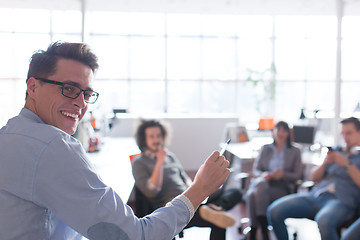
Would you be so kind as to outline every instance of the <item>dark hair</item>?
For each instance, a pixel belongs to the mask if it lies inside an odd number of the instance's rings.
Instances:
[[[346,124],[350,123],[354,124],[355,127],[358,132],[360,129],[360,123],[359,119],[354,117],[349,117],[351,118],[347,118],[341,121],[340,123],[342,124]]]
[[[275,125],[274,129],[281,128],[283,128],[287,133],[288,131],[288,136],[286,140],[286,144],[288,148],[291,148],[292,147],[291,134],[291,133],[288,123],[287,123],[284,121],[280,121]],[[276,146],[276,142],[274,138],[274,142]]]
[[[74,60],[82,63],[90,67],[94,73],[99,68],[97,56],[93,53],[88,45],[84,43],[73,43],[58,41],[49,45],[46,51],[42,50],[39,50],[34,53],[30,59],[29,68],[26,81],[32,77],[40,77],[45,78],[55,73],[58,60],[62,58]]]
[[[136,142],[142,153],[143,152],[147,149],[146,142],[146,134],[145,132],[147,128],[154,127],[159,127],[161,131],[162,136],[164,140],[164,143],[166,143],[168,139],[168,129],[165,127],[166,126],[159,121],[155,120],[141,120],[141,122],[137,129],[137,130],[135,134]]]

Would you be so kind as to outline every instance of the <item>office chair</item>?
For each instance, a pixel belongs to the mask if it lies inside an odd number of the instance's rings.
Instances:
[[[231,123],[227,123],[225,127],[225,132],[224,136],[225,142],[227,139],[231,139],[231,142],[234,143],[241,142],[245,142],[249,141],[249,138],[246,127],[237,123],[229,122]]]

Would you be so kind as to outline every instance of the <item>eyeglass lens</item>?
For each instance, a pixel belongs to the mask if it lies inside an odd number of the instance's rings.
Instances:
[[[98,94],[91,90],[81,90],[81,89],[77,87],[70,84],[64,84],[62,90],[62,94],[67,97],[76,99],[82,91],[84,92],[84,100],[89,103],[92,103],[96,101],[98,96]]]

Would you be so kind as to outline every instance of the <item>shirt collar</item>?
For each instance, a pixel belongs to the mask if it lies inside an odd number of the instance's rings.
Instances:
[[[152,152],[148,150],[147,149],[144,153],[144,155],[150,158],[151,159],[156,159],[156,153]]]
[[[22,109],[19,115],[32,120],[39,123],[44,123],[40,118],[40,117],[30,110],[26,108],[22,108]]]

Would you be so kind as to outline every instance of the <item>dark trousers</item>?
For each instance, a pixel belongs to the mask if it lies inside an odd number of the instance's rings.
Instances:
[[[194,215],[194,216],[185,228],[196,227],[210,227],[211,229],[210,240],[225,240],[226,234],[226,229],[221,228],[205,220],[200,217],[199,210],[197,210]]]

